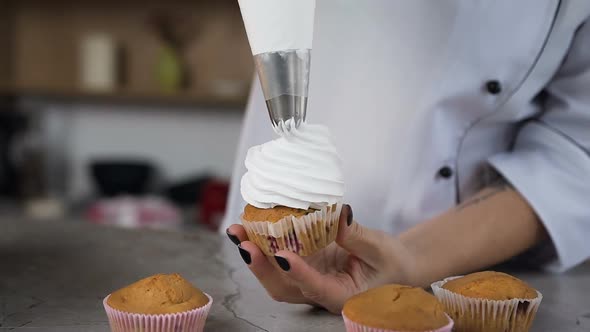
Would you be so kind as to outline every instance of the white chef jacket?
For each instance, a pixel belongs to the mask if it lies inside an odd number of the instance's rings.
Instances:
[[[487,185],[492,173],[499,173],[519,191],[533,207],[550,235],[554,256],[545,267],[561,272],[590,257],[590,80],[590,0],[448,0],[442,1],[420,0],[409,1],[377,0],[319,0],[317,4],[307,122],[326,124],[331,129],[343,161],[346,192],[344,200],[352,205],[356,220],[365,225],[395,234],[453,207]],[[245,173],[244,158],[249,147],[271,140],[274,136],[257,78],[253,84],[237,154],[224,228],[237,221],[245,203],[240,194],[240,178]]]

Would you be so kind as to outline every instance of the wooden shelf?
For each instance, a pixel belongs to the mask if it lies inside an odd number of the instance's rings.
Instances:
[[[110,103],[125,104],[187,106],[195,106],[201,108],[223,108],[243,110],[247,101],[247,95],[227,97],[192,93],[169,93],[155,92],[151,93],[147,92],[127,91],[123,90],[111,92],[95,92],[89,91],[45,88],[23,87],[12,87],[0,84],[0,95],[18,97],[31,97],[42,98],[55,101],[79,103]]]
[[[225,108],[242,109],[246,104],[247,85],[250,81],[254,70],[250,51],[241,19],[237,2],[205,0],[196,1],[182,0],[140,2],[136,1],[82,1],[0,0],[0,79],[0,95],[21,97],[26,96],[39,97],[66,102],[78,102],[176,105],[197,106],[204,108]],[[175,93],[163,93],[154,74],[163,44],[148,23],[148,19],[161,12],[180,18],[179,23],[184,21],[189,32],[194,33],[194,39],[185,47],[183,54],[186,64],[185,70],[191,82],[188,90]],[[111,37],[124,52],[124,64],[121,68],[121,89],[106,93],[87,91],[79,88],[81,75],[80,46],[85,37],[98,32]],[[223,82],[240,82],[240,96],[221,96],[214,93],[214,86],[223,89]]]

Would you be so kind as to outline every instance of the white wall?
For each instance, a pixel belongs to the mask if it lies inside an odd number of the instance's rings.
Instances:
[[[45,135],[53,144],[52,149],[58,154],[64,153],[64,158],[68,167],[68,197],[76,200],[93,192],[87,170],[88,162],[94,158],[109,157],[136,157],[150,159],[158,165],[165,179],[172,180],[207,171],[219,176],[229,178],[233,167],[234,155],[239,137],[243,112],[239,110],[217,109],[202,110],[156,107],[144,108],[127,106],[85,105],[76,104],[72,105],[52,103],[44,106],[44,124],[54,124],[44,129]],[[36,108],[41,108],[37,101]]]

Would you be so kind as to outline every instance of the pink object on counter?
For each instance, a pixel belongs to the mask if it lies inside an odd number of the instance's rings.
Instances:
[[[180,213],[177,208],[165,200],[158,197],[152,197],[142,198],[125,196],[115,198],[102,199],[93,204],[87,212],[86,216],[92,223],[114,225],[132,228],[146,227],[153,228],[159,228],[176,227],[180,225],[182,221]]]
[[[137,331],[150,332],[199,332],[203,331],[207,316],[212,305],[213,299],[209,294],[204,294],[209,298],[209,302],[205,306],[184,312],[171,314],[143,314],[131,313],[120,311],[111,307],[107,304],[108,296],[103,300],[103,305],[107,314],[110,326],[112,332],[133,332]]]

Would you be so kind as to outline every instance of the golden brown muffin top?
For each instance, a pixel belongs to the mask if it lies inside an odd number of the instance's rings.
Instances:
[[[249,204],[247,204],[244,209],[243,219],[250,221],[260,221],[277,222],[283,218],[287,216],[301,217],[302,216],[315,211],[316,210],[311,209],[307,210],[292,208],[283,206],[277,206],[273,208],[265,209],[258,208]]]
[[[447,325],[450,321],[444,312],[443,305],[433,296],[420,288],[392,284],[371,289],[350,298],[344,305],[343,313],[349,319],[355,322],[369,327],[392,330],[415,331],[422,331],[438,329]]]
[[[441,287],[467,297],[476,298],[481,298],[493,300],[508,300],[517,298],[526,299],[533,299],[537,297],[537,292],[523,281],[505,273],[490,271],[484,271],[471,274],[449,281]]]
[[[152,314],[163,314],[184,312],[201,307],[209,302],[208,297],[200,290],[196,288],[178,274],[159,274],[142,279],[130,285],[116,291],[111,294],[107,301],[108,305],[118,310],[131,313]]]

